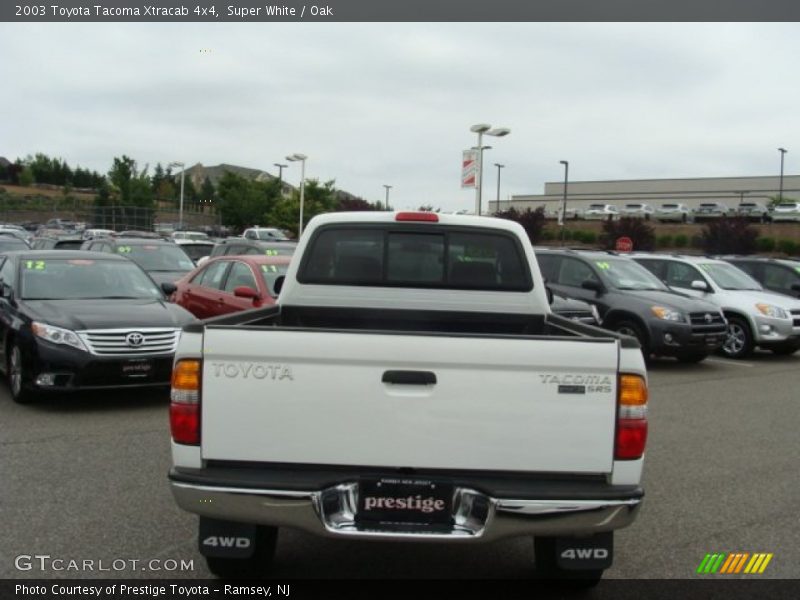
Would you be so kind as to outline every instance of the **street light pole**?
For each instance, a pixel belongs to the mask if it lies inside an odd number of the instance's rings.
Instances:
[[[501,170],[505,165],[497,163],[493,163],[497,168],[497,198],[496,200],[497,204],[496,208],[499,212],[500,192]]]
[[[562,160],[559,164],[563,164],[565,168],[562,207],[558,223],[561,229],[560,234],[560,243],[563,247],[564,240],[564,236],[566,213],[567,199],[568,177],[569,162]]]
[[[474,125],[469,130],[478,134],[478,140],[476,148],[479,150],[478,179],[476,183],[476,207],[475,212],[478,217],[481,213],[482,189],[483,148],[482,141],[484,134],[496,137],[502,137],[510,133],[510,129],[506,128],[499,128],[491,129],[491,125],[483,123]]]
[[[783,182],[784,166],[784,155],[789,151],[783,148],[777,148],[781,154],[780,175],[780,184],[779,199],[778,203],[782,203]]]
[[[291,162],[297,161],[301,161],[301,172],[300,195],[300,208],[299,217],[298,240],[302,234],[303,228],[304,191],[305,179],[305,163],[308,156],[298,153],[296,153],[286,157],[287,160]]]
[[[176,161],[169,164],[169,167],[180,167],[181,169],[180,197],[179,204],[179,230],[183,230],[183,218],[184,196],[184,184],[185,164],[182,162]]]
[[[382,184],[385,189],[385,210],[389,211],[389,190],[393,187],[392,185]]]
[[[288,167],[288,165],[278,163],[274,163],[274,167],[275,166],[279,168],[279,188],[282,196],[283,193],[282,182],[282,171],[283,169]]]

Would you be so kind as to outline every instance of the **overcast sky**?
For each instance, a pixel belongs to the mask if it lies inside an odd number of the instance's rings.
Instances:
[[[105,173],[116,155],[128,154],[141,166],[174,161],[212,166],[224,162],[278,173],[273,164],[296,152],[308,154],[307,177],[336,181],[336,186],[371,201],[384,199],[384,184],[392,185],[389,201],[398,208],[430,204],[447,210],[474,209],[474,191],[460,189],[461,152],[478,141],[469,126],[482,122],[511,128],[509,137],[485,139],[484,201],[496,198],[497,161],[503,164],[500,196],[543,192],[544,182],[563,180],[562,160],[570,161],[570,181],[593,180],[778,175],[781,145],[787,149],[785,174],[800,174],[800,75],[800,24],[553,24],[317,23],[179,24],[0,24],[0,54],[3,58],[3,89],[0,93],[0,155],[13,160],[39,151]],[[300,165],[292,165],[283,175],[293,185],[299,184]]]

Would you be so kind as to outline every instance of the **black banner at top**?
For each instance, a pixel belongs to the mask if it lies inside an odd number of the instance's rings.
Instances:
[[[208,1],[136,0],[14,0],[0,3],[0,21],[7,22],[319,22],[660,22],[767,22],[800,20],[800,3],[795,0],[474,0],[324,0],[310,2],[306,0],[285,0],[278,2],[243,0]]]

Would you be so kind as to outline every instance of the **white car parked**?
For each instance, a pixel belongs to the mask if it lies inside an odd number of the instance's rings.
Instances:
[[[800,203],[794,202],[782,202],[774,207],[772,214],[772,221],[775,222],[800,221]]]
[[[667,222],[680,222],[684,223],[688,222],[692,222],[693,218],[692,211],[687,205],[680,203],[665,203],[655,210],[655,217],[658,221]]]
[[[706,219],[719,218],[727,216],[731,213],[731,211],[728,206],[720,202],[707,202],[705,203],[701,203],[695,211],[695,221]]]
[[[649,204],[641,203],[629,203],[624,205],[621,211],[621,216],[649,219],[654,215],[655,211]]]
[[[644,266],[668,285],[683,293],[705,300],[721,308],[728,322],[728,335],[721,352],[729,358],[745,358],[757,346],[782,355],[794,354],[800,347],[800,301],[792,297],[765,290],[756,280],[742,270],[722,260],[696,256],[642,254],[631,256],[634,260]]]
[[[591,204],[584,213],[583,218],[587,220],[615,220],[619,218],[619,210],[615,205],[607,204]]]
[[[770,220],[770,217],[768,208],[762,204],[755,202],[741,202],[736,209],[736,215],[752,220],[763,222]]]

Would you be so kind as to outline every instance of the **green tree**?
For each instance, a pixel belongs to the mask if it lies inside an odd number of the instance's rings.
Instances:
[[[280,202],[280,192],[278,180],[272,180],[268,182],[254,182],[232,172],[226,172],[220,180],[217,188],[218,208],[224,225],[240,230],[256,225],[266,223],[265,217],[274,210],[275,206]]]
[[[318,214],[334,211],[337,202],[333,179],[321,185],[318,180],[307,180],[304,187],[304,202],[303,219],[304,227],[312,217]],[[271,226],[287,230],[297,234],[299,221],[299,190],[293,190],[291,197],[281,198],[267,214],[267,220]]]
[[[34,174],[32,170],[29,166],[25,166],[19,174],[19,184],[22,186],[28,186],[32,185],[35,181]]]
[[[505,211],[495,212],[495,217],[514,221],[522,225],[532,243],[537,243],[541,240],[545,224],[545,216],[543,207],[539,207],[534,210],[528,208],[524,211],[519,211],[512,207]]]
[[[216,197],[216,190],[213,184],[208,176],[206,176],[201,187],[199,195],[201,202],[213,202]]]

